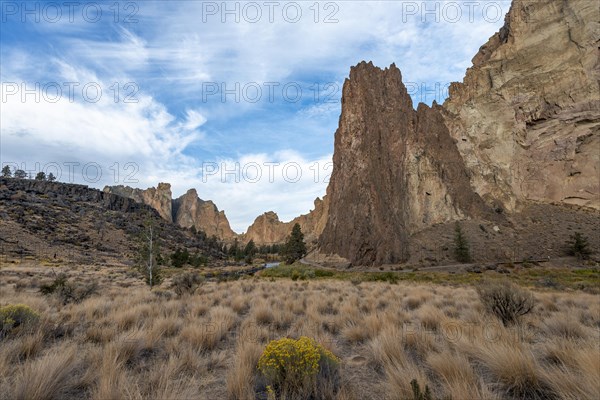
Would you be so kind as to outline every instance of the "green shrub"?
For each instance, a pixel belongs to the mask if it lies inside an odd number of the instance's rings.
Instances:
[[[15,305],[9,305],[0,307],[0,338],[17,328],[25,328],[34,326],[39,320],[40,315],[28,306],[21,304],[17,304]]]
[[[320,391],[320,387],[331,387],[337,385],[339,359],[333,354],[310,338],[304,336],[297,339],[285,338],[271,341],[265,349],[258,362],[258,368],[267,383],[267,391],[277,395],[282,398],[295,397],[309,398],[311,394],[317,395]]]
[[[291,278],[293,281],[297,281],[301,276],[300,272],[298,270],[294,270],[293,272],[292,270]]]
[[[184,266],[186,264],[190,262],[190,255],[187,249],[185,249],[181,250],[179,247],[175,252],[171,254],[171,258],[172,266],[176,268],[180,268]]]
[[[388,271],[389,272],[379,273],[374,273],[369,275],[367,279],[368,281],[379,282],[388,282],[392,284],[397,284],[400,279],[398,275],[396,273]]]
[[[45,295],[56,295],[61,300],[64,305],[72,302],[78,303],[97,293],[98,289],[98,285],[96,282],[76,284],[68,281],[66,274],[62,273],[56,276],[52,283],[48,284],[44,284],[40,286],[40,292]]]
[[[484,282],[477,287],[477,292],[486,312],[498,317],[502,322],[505,327],[515,323],[524,315],[530,312],[534,307],[535,302],[532,293],[508,281],[502,281],[498,282]]]
[[[172,280],[171,286],[173,290],[178,296],[189,295],[194,294],[197,289],[204,283],[205,277],[201,275],[196,272],[186,272],[174,276]]]
[[[567,253],[580,259],[588,259],[592,253],[589,247],[589,243],[587,237],[580,233],[581,232],[577,232],[572,235],[570,239],[567,243]]]
[[[334,276],[334,271],[316,269],[314,272],[315,277],[330,277]]]
[[[316,276],[315,270],[313,269],[307,269],[303,274],[303,279],[314,279]]]
[[[461,228],[460,224],[456,221],[455,227],[454,250],[455,257],[457,262],[467,263],[471,261],[471,257],[469,244],[467,239],[464,235]]]

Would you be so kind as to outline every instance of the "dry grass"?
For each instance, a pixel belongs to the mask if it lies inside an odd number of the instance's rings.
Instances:
[[[77,304],[63,306],[38,294],[35,280],[42,281],[29,271],[22,274],[14,273],[0,284],[0,305],[24,303],[42,314],[39,328],[8,335],[0,344],[0,399],[141,399],[145,398],[254,399],[260,382],[255,364],[269,340],[284,337],[311,336],[341,358],[340,390],[328,389],[322,398],[343,399],[412,399],[411,380],[416,379],[422,389],[427,385],[436,398],[459,399],[591,399],[600,397],[600,298],[589,294],[570,292],[535,292],[536,308],[517,325],[506,327],[498,320],[485,314],[474,289],[467,287],[364,282],[359,285],[333,280],[294,282],[285,279],[273,282],[256,279],[223,283],[208,282],[195,294],[178,299],[162,288],[154,294],[141,284],[124,288],[119,284],[127,279],[101,269],[93,272],[86,270],[82,274],[101,274],[101,294]]]
[[[69,345],[64,345],[58,348],[53,349],[43,356],[35,360],[24,365],[18,372],[15,378],[13,393],[14,399],[32,400],[45,399],[57,399],[67,395],[79,385],[77,377],[78,367],[77,350],[75,346]]]

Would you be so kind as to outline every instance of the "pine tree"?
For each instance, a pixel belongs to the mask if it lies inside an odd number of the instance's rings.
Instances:
[[[47,180],[50,182],[52,182],[56,180],[56,178],[53,174],[53,173],[50,172],[47,177]]]
[[[237,237],[229,249],[229,255],[233,257],[234,257],[235,261],[240,261],[243,257],[243,253],[239,246],[239,243]]]
[[[456,221],[455,230],[455,237],[454,241],[455,247],[454,251],[456,260],[460,262],[467,263],[471,261],[470,251],[468,242],[462,231],[460,224]]]
[[[35,177],[35,180],[44,181],[47,179],[46,176],[47,175],[43,172],[38,172]]]
[[[569,255],[575,256],[580,259],[588,259],[592,252],[589,247],[588,239],[584,235],[579,232],[577,232],[572,235],[568,244],[568,251]]]
[[[304,241],[304,234],[302,233],[300,225],[296,223],[293,228],[291,233],[286,242],[283,251],[286,264],[291,264],[300,259],[307,253],[306,245]]]
[[[7,165],[5,165],[2,169],[1,171],[2,177],[9,178],[12,176],[12,173],[9,166]]]
[[[250,265],[253,261],[254,256],[257,252],[257,248],[253,240],[250,240],[247,244],[244,249],[245,262]]]
[[[171,256],[172,266],[176,268],[181,268],[183,266],[191,261],[189,252],[186,248],[182,250],[179,247]]]
[[[14,173],[14,177],[19,179],[23,179],[27,178],[27,173],[23,170],[21,169],[17,169]]]

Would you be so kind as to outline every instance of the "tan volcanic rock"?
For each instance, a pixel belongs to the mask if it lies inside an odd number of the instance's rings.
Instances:
[[[333,173],[327,192],[329,207],[327,224],[319,240],[321,253],[343,257],[355,264],[381,264],[407,260],[410,238],[430,227],[461,219],[491,221],[500,225],[532,201],[600,208],[600,77],[598,52],[600,11],[595,3],[585,0],[515,0],[507,17],[505,26],[480,49],[462,83],[451,84],[449,98],[442,107],[435,104],[432,108],[422,105],[415,111],[395,65],[383,71],[363,62],[352,69],[344,85],[340,121],[335,140]]]
[[[309,244],[317,240],[323,230],[327,220],[328,203],[325,196],[324,199],[317,198],[314,202],[314,209],[308,213],[295,218],[291,221],[287,222],[280,221],[278,216],[275,212],[271,211],[265,213],[256,218],[243,237],[244,243],[253,240],[257,245],[266,244],[276,244],[284,242],[295,224],[299,223],[305,236],[305,241]]]
[[[156,209],[164,220],[172,222],[184,228],[190,228],[193,226],[204,231],[209,236],[216,235],[219,239],[226,240],[232,239],[238,235],[231,229],[224,211],[219,211],[215,204],[211,201],[206,201],[199,199],[195,189],[191,189],[185,194],[177,199],[173,200],[169,183],[159,183],[157,188],[151,188],[144,190],[121,185],[117,186],[105,186],[104,192],[111,193],[132,199],[140,203],[146,204]]]
[[[157,210],[160,216],[164,219],[173,223],[172,214],[171,184],[167,183],[159,183],[156,188],[152,187],[145,190],[122,185],[114,186],[107,186],[102,190],[107,193],[111,193],[132,199],[140,203],[146,204]]]
[[[195,189],[190,189],[187,193],[178,198],[173,201],[173,214],[174,222],[180,226],[186,228],[190,228],[193,226],[197,229],[204,231],[209,236],[214,235],[220,239],[226,240],[233,239],[237,235],[231,228],[224,211],[219,211],[215,204],[211,200],[205,201],[199,198]]]
[[[506,18],[505,26],[484,45],[473,59],[473,66],[467,72],[463,83],[454,83],[450,88],[450,97],[444,104],[446,122],[470,171],[475,190],[486,198],[500,200],[506,209],[515,210],[520,202],[527,200],[575,204],[600,209],[600,77],[598,43],[600,39],[600,11],[596,2],[585,0],[515,0]]]
[[[272,211],[269,211],[257,217],[244,235],[243,240],[245,242],[252,240],[257,244],[271,244],[282,243],[285,239],[285,238],[289,233],[287,224],[281,221],[276,213]]]
[[[350,78],[344,82],[340,123],[335,136],[334,167],[327,193],[329,204],[328,220],[319,241],[322,252],[338,254],[357,264],[377,264],[403,261],[408,258],[407,245],[409,235],[432,224],[470,217],[498,218],[471,188],[468,173],[454,142],[450,136],[438,105],[431,108],[421,104],[416,112],[395,64],[383,71],[369,63],[363,62],[351,69]]]

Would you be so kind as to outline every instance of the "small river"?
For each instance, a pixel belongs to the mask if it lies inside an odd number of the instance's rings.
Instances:
[[[279,262],[270,262],[265,264],[265,268],[272,268],[277,266],[281,263]]]

